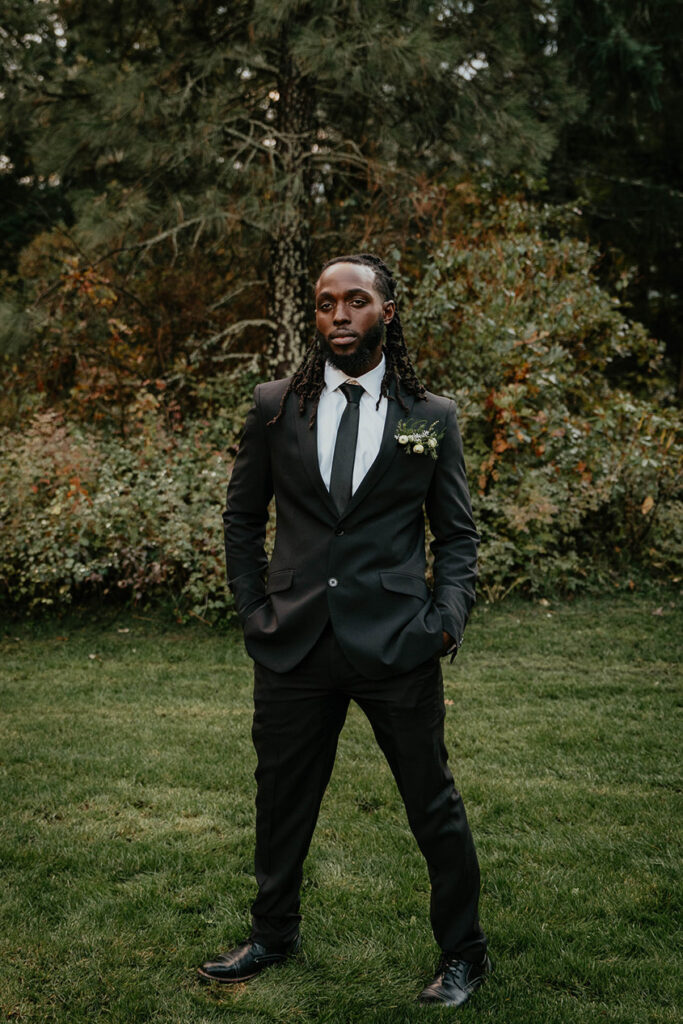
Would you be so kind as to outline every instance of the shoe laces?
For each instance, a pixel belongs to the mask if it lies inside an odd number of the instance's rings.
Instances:
[[[465,961],[458,953],[442,953],[437,968],[437,974],[444,973],[462,963],[466,963],[467,965],[465,976],[467,979],[470,968],[480,966],[474,962]],[[484,962],[482,959],[482,967]]]

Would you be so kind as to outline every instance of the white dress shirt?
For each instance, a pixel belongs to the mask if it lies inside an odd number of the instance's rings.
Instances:
[[[380,365],[357,378],[352,378],[327,362],[324,370],[325,384],[319,400],[316,420],[317,424],[317,445],[320,474],[329,491],[335,443],[340,420],[347,405],[347,399],[338,387],[347,381],[353,381],[363,386],[364,390],[359,403],[359,426],[354,465],[352,488],[354,494],[379,452],[387,413],[387,400],[382,396],[377,409],[377,402],[380,397],[381,382],[385,371],[385,358],[382,354]]]

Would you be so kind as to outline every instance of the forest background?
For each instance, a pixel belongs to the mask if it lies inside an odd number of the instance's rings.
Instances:
[[[171,602],[176,614],[213,622],[231,613],[225,586],[220,513],[239,434],[255,382],[291,371],[312,337],[312,284],[324,259],[344,251],[376,250],[399,272],[401,314],[417,368],[430,389],[455,398],[464,437],[476,520],[482,534],[480,588],[490,601],[516,590],[536,595],[678,583],[683,572],[680,411],[683,298],[681,293],[683,4],[678,0],[503,0],[436,2],[274,2],[12,0],[0,28],[0,355],[0,602],[17,615],[87,601]]]

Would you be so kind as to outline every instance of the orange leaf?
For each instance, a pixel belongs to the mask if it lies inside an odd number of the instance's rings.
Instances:
[[[646,515],[653,508],[654,504],[654,500],[652,496],[648,495],[644,500],[641,506],[641,514]]]

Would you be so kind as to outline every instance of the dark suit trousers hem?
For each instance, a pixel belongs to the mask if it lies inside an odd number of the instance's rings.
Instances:
[[[440,948],[472,961],[481,960],[487,944],[478,922],[479,866],[463,803],[448,767],[443,728],[444,718],[443,688],[440,662],[433,658],[409,672],[379,681],[363,678],[347,660],[328,625],[310,654],[291,672],[277,673],[255,663],[255,706],[252,735],[257,755],[256,841],[255,870],[259,891],[252,907],[252,938],[268,946],[286,942],[298,933],[302,871],[336,753],[337,743],[350,700],[355,700],[367,716],[396,781],[405,806],[410,826],[427,863],[431,885],[430,917],[434,935]]]

